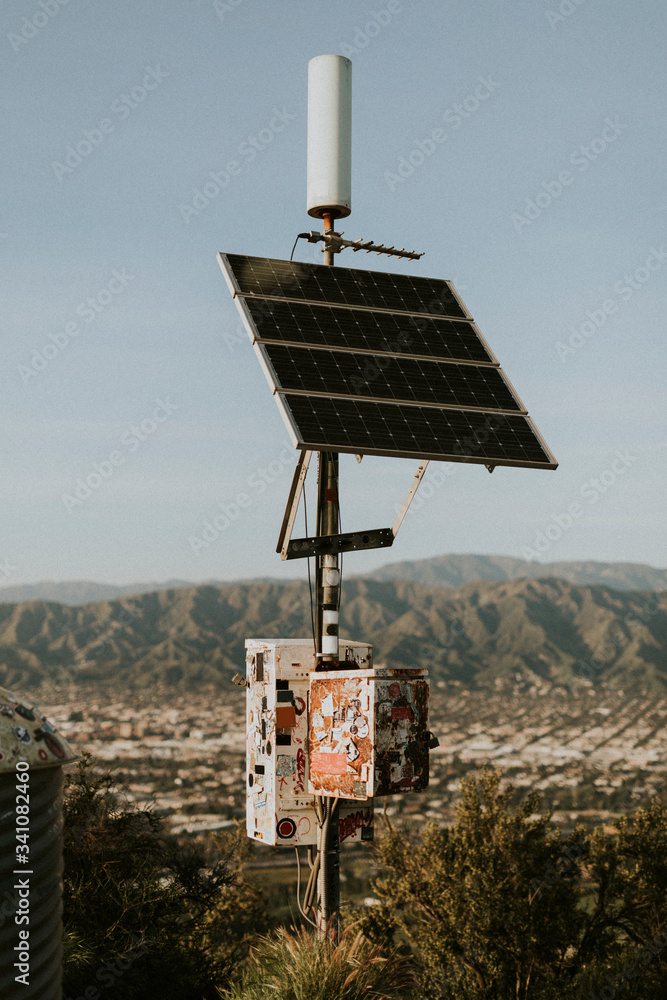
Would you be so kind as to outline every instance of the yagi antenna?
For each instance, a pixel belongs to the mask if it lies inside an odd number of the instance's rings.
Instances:
[[[302,233],[296,238],[302,238],[312,243],[324,242],[323,252],[341,253],[344,248],[351,248],[355,252],[362,250],[368,253],[372,252],[409,259],[418,259],[424,256],[424,252],[407,251],[403,248],[397,249],[393,246],[387,247],[382,244],[375,244],[371,241],[357,240],[347,240],[342,238],[343,234],[332,231],[322,234],[316,231],[310,231],[306,233]]]

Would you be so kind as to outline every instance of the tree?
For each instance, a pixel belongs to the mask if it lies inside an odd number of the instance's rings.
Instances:
[[[531,794],[514,810],[509,807],[512,788],[500,793],[500,772],[484,769],[478,777],[464,777],[455,823],[449,830],[431,824],[424,829],[417,846],[393,831],[380,843],[381,858],[389,872],[374,885],[385,905],[384,913],[370,915],[366,924],[368,931],[391,918],[411,942],[422,967],[424,995],[433,998],[455,997],[461,1000],[512,1000],[571,995],[572,940],[577,940],[585,919],[579,907],[580,860],[587,852],[586,834],[579,828],[566,838],[550,827],[550,815],[538,816],[539,795]]]
[[[421,965],[424,996],[440,1000],[445,997],[471,1000],[663,1000],[667,993],[667,810],[657,800],[619,820],[613,833],[599,827],[590,836],[580,827],[564,838],[552,825],[550,815],[538,816],[539,794],[528,795],[515,809],[510,808],[512,787],[500,792],[500,772],[484,768],[478,777],[465,776],[455,823],[449,830],[432,824],[423,830],[418,845],[393,830],[377,847],[387,872],[374,884],[384,904],[363,917],[363,926],[372,939],[385,942],[400,932],[412,946]]]
[[[613,835],[599,828],[592,836],[590,853],[585,866],[585,874],[594,886],[593,897],[578,950],[581,967],[582,996],[584,982],[590,984],[593,996],[606,1000],[618,997],[624,1000],[664,1000],[667,989],[667,810],[656,800],[647,806],[621,818]]]

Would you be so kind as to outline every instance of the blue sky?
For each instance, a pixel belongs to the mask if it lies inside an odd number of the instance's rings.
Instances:
[[[347,556],[347,572],[363,572],[387,561],[454,552],[492,552],[544,560],[589,559],[667,563],[663,517],[665,489],[665,307],[667,303],[665,5],[655,0],[636,5],[618,0],[529,0],[441,3],[434,0],[279,0],[116,0],[6,0],[0,13],[0,71],[4,121],[0,253],[3,259],[0,584],[85,578],[111,582],[304,575],[304,565],[280,562],[275,546],[296,457],[216,262],[217,250],[288,258],[296,233],[314,227],[305,210],[307,63],[315,54],[340,53],[353,62],[352,216],[338,226],[352,236],[426,251],[419,263],[342,255],[338,263],[453,279],[558,461],[557,472],[431,464],[420,505],[408,517],[392,550]],[[342,458],[344,528],[388,526],[413,476],[415,461]],[[300,243],[296,259],[319,262],[319,247]],[[205,545],[192,544],[217,517],[218,534]],[[74,496],[79,479],[96,484],[82,500]]]

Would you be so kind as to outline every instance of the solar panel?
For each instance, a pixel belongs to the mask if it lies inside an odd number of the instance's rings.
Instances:
[[[302,449],[555,469],[557,464],[450,281],[220,253],[220,264],[296,447]]]
[[[276,388],[286,391],[304,392],[310,395],[371,397],[377,399],[463,408],[482,408],[522,412],[522,408],[499,368],[444,362],[419,360],[407,357],[363,354],[262,343],[260,349],[272,367]]]
[[[421,315],[410,315],[317,305],[260,298],[246,299],[246,307],[251,317],[258,339],[315,345],[375,353],[383,352],[403,355],[497,364],[496,359],[471,321],[434,318]]]
[[[334,269],[327,266],[230,254],[225,256],[235,283],[235,291],[244,295],[314,301],[351,306],[364,306],[376,310],[381,309],[466,318],[469,314],[449,281],[338,267]]]
[[[302,439],[301,447],[316,451],[334,451],[395,457],[414,457],[444,461],[531,467],[551,467],[550,456],[541,442],[531,421],[522,415],[431,408],[373,401],[349,400],[298,395],[286,396],[280,392],[279,399],[291,415]]]

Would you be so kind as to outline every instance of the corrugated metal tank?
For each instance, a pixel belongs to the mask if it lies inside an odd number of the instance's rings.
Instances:
[[[75,759],[75,754],[41,712],[24,699],[0,686],[0,997],[4,1000],[62,1000],[62,944],[63,764]]]

